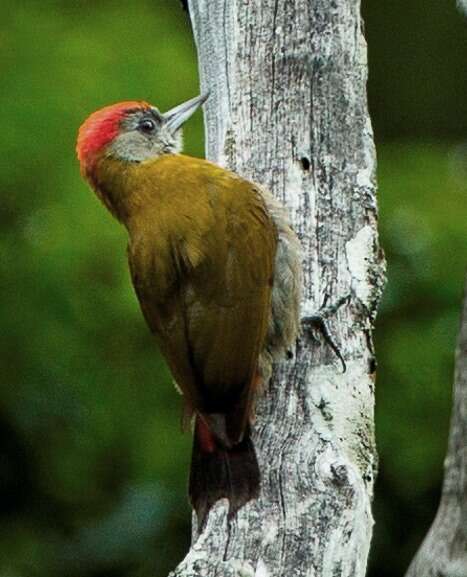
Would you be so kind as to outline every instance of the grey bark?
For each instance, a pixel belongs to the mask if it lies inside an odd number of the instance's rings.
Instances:
[[[371,331],[384,280],[384,260],[378,243],[375,186],[375,154],[366,96],[367,63],[359,0],[290,0],[281,3],[276,0],[189,0],[189,7],[198,51],[202,89],[211,91],[205,113],[208,158],[269,188],[286,206],[303,245],[305,282],[303,310],[317,312],[327,295],[331,304],[350,294],[350,301],[328,320],[348,364],[345,374],[328,345],[302,337],[293,357],[276,367],[275,376],[259,400],[253,434],[262,473],[262,485],[260,498],[247,504],[230,522],[227,517],[227,504],[222,500],[212,509],[201,535],[193,519],[193,542],[190,552],[172,575],[188,577],[205,575],[359,577],[365,574],[373,521],[370,507],[376,463],[373,417],[375,364]]]
[[[405,577],[467,577],[467,277],[466,275],[463,309],[461,317],[461,325],[457,344],[453,396],[453,405],[448,446],[441,499],[436,517],[425,539],[410,566]]]

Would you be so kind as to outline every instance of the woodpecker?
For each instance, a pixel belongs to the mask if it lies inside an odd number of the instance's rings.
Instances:
[[[299,311],[302,281],[301,248],[283,207],[265,188],[211,162],[182,154],[182,125],[208,97],[204,95],[192,99],[163,114],[155,107],[143,101],[128,101],[108,106],[91,114],[78,130],[77,151],[81,173],[110,212],[128,231],[128,258],[132,281],[144,316],[170,369],[177,387],[183,395],[184,413],[189,421],[194,420],[194,437],[189,485],[190,499],[201,523],[217,499],[228,498],[230,516],[258,494],[261,476],[250,432],[257,395],[270,378],[272,363],[293,348],[300,331]]]

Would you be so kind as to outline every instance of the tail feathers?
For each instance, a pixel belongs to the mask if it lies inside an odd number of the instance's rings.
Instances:
[[[260,473],[253,444],[249,436],[249,430],[245,431],[242,440],[234,445],[227,447],[217,440],[202,420],[198,416],[196,421],[189,486],[189,491],[191,503],[197,514],[199,525],[203,525],[209,510],[218,499],[225,498],[229,499],[229,516],[233,516],[240,508],[250,500],[258,496],[260,484]]]
[[[226,448],[231,448],[241,442],[244,436],[245,425],[242,421],[242,415],[237,411],[233,411],[227,414],[219,413],[214,413],[204,414],[202,418],[208,429],[219,444]]]

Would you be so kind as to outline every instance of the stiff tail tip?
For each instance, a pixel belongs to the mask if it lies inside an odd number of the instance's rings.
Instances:
[[[197,416],[195,428],[189,486],[189,494],[191,503],[197,514],[199,526],[203,526],[210,509],[218,499],[227,498],[229,502],[229,517],[231,517],[244,505],[259,494],[260,482],[260,472],[253,444],[247,430],[240,442],[228,448],[224,446],[215,438],[201,419]]]

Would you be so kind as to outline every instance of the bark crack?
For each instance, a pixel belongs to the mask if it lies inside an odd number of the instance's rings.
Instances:
[[[275,110],[274,107],[275,85],[275,54],[274,47],[275,49],[276,31],[276,26],[279,0],[274,0],[273,10],[272,29],[272,39],[271,44],[272,48],[271,59],[271,102],[270,104],[271,114],[274,114]]]

